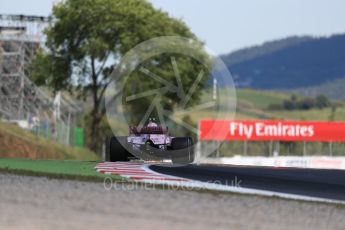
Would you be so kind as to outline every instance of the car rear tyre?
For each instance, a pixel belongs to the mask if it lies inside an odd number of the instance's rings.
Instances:
[[[129,158],[131,155],[126,149],[124,146],[127,144],[127,137],[114,137],[114,136],[110,138],[108,145],[108,157],[110,162],[125,161],[129,161]]]
[[[182,164],[186,164],[193,163],[195,158],[193,144],[193,139],[190,137],[179,137],[172,139],[172,141],[171,146],[173,151],[172,160],[173,163]]]

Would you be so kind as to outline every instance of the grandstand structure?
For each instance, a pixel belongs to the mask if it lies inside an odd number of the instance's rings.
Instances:
[[[64,127],[63,131],[59,134],[62,138],[67,137],[64,143],[68,144],[68,136],[69,131],[73,126],[72,122],[76,114],[83,110],[81,105],[63,93],[58,93],[57,97],[47,91],[38,87],[30,80],[30,64],[39,48],[43,47],[46,39],[43,32],[45,28],[49,26],[52,21],[50,17],[33,16],[23,15],[8,15],[0,14],[0,119],[10,121],[28,121],[32,117],[43,117],[50,122],[50,129],[57,129],[52,127],[51,123],[60,124]]]
[[[51,18],[45,17],[18,15],[0,15],[0,101],[0,114],[2,118],[21,120],[25,119],[28,113],[34,113],[36,109],[41,108],[49,103],[49,97],[46,95],[30,81],[28,76],[29,72],[28,68],[30,63],[38,49],[41,45],[43,41],[42,32],[45,27],[49,24]]]

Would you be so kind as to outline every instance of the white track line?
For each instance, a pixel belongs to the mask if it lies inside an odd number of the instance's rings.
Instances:
[[[153,184],[162,185],[166,185],[171,186],[175,188],[184,188],[196,190],[202,190],[202,189],[218,191],[229,192],[251,195],[257,195],[269,197],[276,197],[295,200],[299,200],[317,202],[323,202],[335,204],[345,204],[345,202],[336,200],[312,197],[308,196],[290,194],[278,192],[273,192],[264,190],[252,189],[220,184],[197,181],[179,177],[162,174],[154,171],[149,168],[150,166],[149,164],[139,163],[117,162],[106,162],[97,164],[95,168],[98,172],[106,174],[117,175],[136,181]]]
[[[97,164],[95,168],[98,172],[109,175],[117,175],[137,181],[143,181],[148,180],[153,181],[187,181],[188,179],[171,176],[158,173],[155,172],[148,169],[148,167],[143,167],[147,164],[140,163],[120,162],[103,162],[105,163],[101,163]]]

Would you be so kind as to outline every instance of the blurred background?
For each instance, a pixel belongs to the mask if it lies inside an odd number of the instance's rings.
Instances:
[[[216,229],[344,229],[345,173],[345,165],[345,0],[339,0],[146,0],[0,0],[0,229],[94,229],[103,227],[115,229]],[[128,162],[105,162],[107,151],[124,161],[126,153],[115,140],[106,146],[107,138],[115,135],[128,136],[130,125],[138,125],[143,117],[161,119],[159,109],[168,115],[169,134],[173,137],[194,137],[196,159],[194,164],[170,164],[173,151],[158,151],[171,159]],[[128,51],[148,40],[164,36],[187,37],[189,45],[180,47],[173,42],[164,46],[173,49],[173,56],[163,53],[142,61],[140,55],[121,65]],[[189,150],[183,163],[191,161],[194,157]],[[122,77],[127,70],[133,70],[127,79]],[[183,146],[189,146],[191,139],[185,138]],[[220,59],[225,65],[215,69]],[[144,49],[144,54],[151,54],[152,49]],[[154,127],[155,133],[167,130]],[[147,113],[152,104],[157,109]],[[137,130],[131,133],[142,139]],[[165,92],[156,95],[156,90]]]
[[[160,0],[142,1],[77,1],[49,1],[45,0],[25,1],[16,0],[10,1],[0,0],[1,9],[0,22],[0,118],[0,151],[2,157],[18,157],[64,159],[101,159],[105,152],[104,139],[112,134],[104,113],[103,89],[107,86],[110,72],[117,66],[109,61],[117,63],[126,52],[135,45],[150,38],[166,35],[178,35],[199,40],[223,60],[233,77],[237,92],[236,120],[263,120],[334,121],[345,121],[345,106],[343,88],[345,84],[345,16],[342,11],[345,5],[341,0],[276,1],[272,0],[238,1],[167,1]],[[263,141],[256,142],[226,141],[220,144],[220,149],[205,157],[260,156],[264,157],[281,156],[344,156],[345,144],[341,142],[303,142]],[[213,114],[192,113],[182,119],[196,128],[200,119],[213,117]],[[206,148],[213,142],[207,142],[200,149]],[[190,76],[186,65],[184,76]],[[228,86],[222,84],[219,94]],[[204,97],[209,96],[205,90]]]

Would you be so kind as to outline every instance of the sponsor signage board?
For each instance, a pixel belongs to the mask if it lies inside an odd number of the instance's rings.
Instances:
[[[309,121],[293,121],[271,120],[201,120],[199,124],[200,140],[205,141],[209,141],[213,140],[218,141],[228,140],[247,141],[295,141],[324,142],[345,142],[345,122],[331,122]]]

